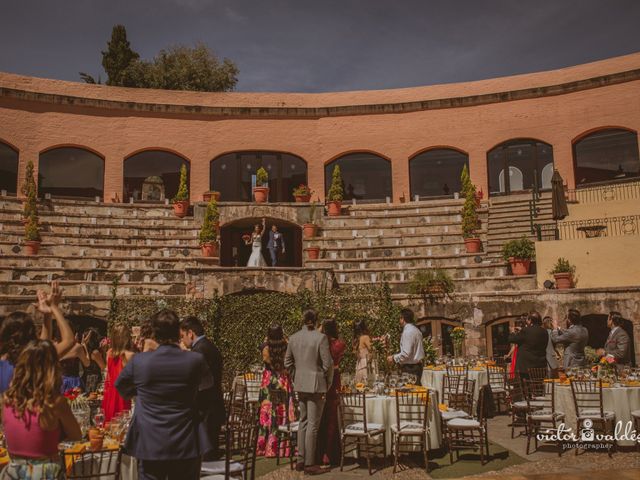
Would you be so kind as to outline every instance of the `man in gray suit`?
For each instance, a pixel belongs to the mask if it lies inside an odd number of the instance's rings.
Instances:
[[[554,329],[551,335],[552,340],[554,344],[564,344],[563,368],[582,367],[586,366],[586,359],[584,349],[587,344],[589,335],[588,331],[582,324],[580,312],[574,309],[569,309],[567,317],[569,324],[569,328],[563,331],[558,326],[556,321],[554,321]]]
[[[623,324],[624,320],[619,312],[614,312],[609,313],[607,325],[610,329],[610,332],[603,349],[598,349],[598,354],[602,356],[612,356],[615,360],[616,364],[623,365],[630,363],[630,339],[628,334],[623,328]]]
[[[316,451],[317,435],[325,401],[325,395],[330,385],[333,374],[333,361],[330,353],[329,344],[327,336],[316,330],[317,316],[315,311],[307,310],[303,315],[304,325],[301,330],[290,337],[285,358],[285,366],[292,374],[294,390],[299,394],[300,420],[298,435],[298,462],[295,469],[313,475],[319,474],[327,471],[316,465]]]

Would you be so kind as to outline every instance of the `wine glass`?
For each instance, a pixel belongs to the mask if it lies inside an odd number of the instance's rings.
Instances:
[[[94,426],[99,427],[97,428],[102,428],[104,423],[105,418],[104,413],[101,411],[103,410],[99,410],[95,413],[94,418]]]

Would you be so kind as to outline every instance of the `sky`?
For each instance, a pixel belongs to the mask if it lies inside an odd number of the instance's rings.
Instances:
[[[396,88],[466,81],[560,68],[640,51],[640,0],[338,0],[0,0],[0,71],[50,78],[78,81],[80,70],[104,78],[100,52],[105,48],[114,24],[125,24],[133,48],[145,59],[150,59],[161,49],[171,45],[204,42],[220,56],[232,59],[240,69],[237,91],[315,92]]]

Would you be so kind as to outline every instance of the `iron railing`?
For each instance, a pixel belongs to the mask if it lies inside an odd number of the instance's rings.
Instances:
[[[534,233],[538,241],[559,240],[560,236],[557,221],[552,223],[538,224],[534,224]]]
[[[559,231],[559,239],[566,240],[600,237],[610,237],[634,235],[640,235],[640,215],[623,216],[562,222],[558,224],[557,228]]]
[[[640,182],[636,180],[632,182],[601,185],[575,189],[567,190],[567,201],[574,202],[587,204],[621,200],[640,199]]]

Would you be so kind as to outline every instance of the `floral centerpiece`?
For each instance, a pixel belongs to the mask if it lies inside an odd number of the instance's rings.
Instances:
[[[462,356],[462,352],[464,341],[466,334],[465,328],[460,326],[458,327],[454,327],[451,332],[450,336],[452,340],[454,349],[454,355],[457,359]]]
[[[293,193],[296,202],[309,202],[312,194],[311,190],[308,186],[304,184],[300,184],[299,186],[293,189]]]
[[[596,365],[592,366],[592,371],[596,374],[598,378],[612,380],[617,377],[617,372],[615,362],[615,358],[608,356],[603,356]]]

